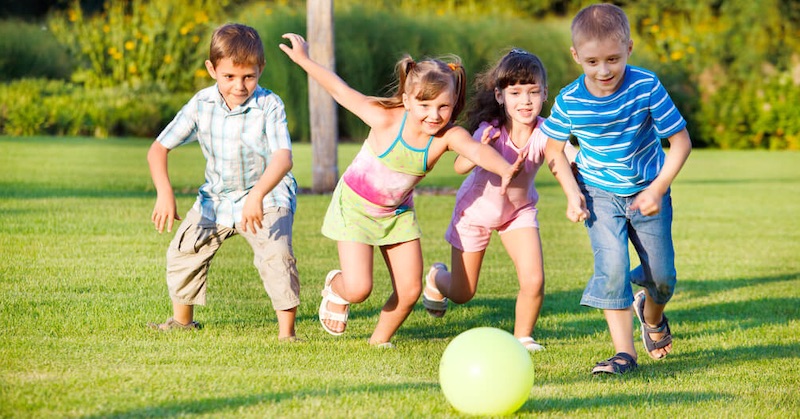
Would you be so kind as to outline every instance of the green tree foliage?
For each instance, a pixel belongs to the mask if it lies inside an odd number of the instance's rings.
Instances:
[[[696,86],[692,90],[697,92],[696,105],[692,119],[697,123],[700,139],[710,145],[723,148],[743,148],[800,149],[800,111],[796,105],[800,96],[800,3],[792,0],[716,0],[712,1],[670,0],[656,0],[648,2],[636,2],[627,9],[634,26],[645,46],[655,53],[662,68],[679,68],[686,75],[680,84]]]

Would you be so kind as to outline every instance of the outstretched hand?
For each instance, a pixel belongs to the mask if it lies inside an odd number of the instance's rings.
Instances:
[[[493,143],[497,139],[498,139],[501,133],[501,130],[496,128],[492,125],[488,125],[483,131],[481,137],[481,144],[489,144]]]
[[[279,44],[279,48],[287,54],[291,60],[296,63],[301,60],[308,58],[308,44],[302,36],[294,33],[287,33],[282,35],[282,38],[289,40],[291,44],[291,46],[284,44]]]
[[[503,176],[502,175],[500,194],[505,195],[508,187],[511,182],[517,175],[523,167],[523,166],[528,154],[528,149],[526,148],[519,153],[516,160],[511,166],[509,171]]]

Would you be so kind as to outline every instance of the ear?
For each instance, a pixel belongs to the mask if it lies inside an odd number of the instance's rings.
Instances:
[[[402,96],[402,102],[404,107],[406,111],[410,110],[409,102],[409,98],[407,93],[403,93]]]
[[[205,62],[205,66],[207,70],[207,71],[212,78],[212,79],[216,80],[216,72],[213,64],[210,60],[206,60]]]
[[[497,88],[494,89],[494,90],[496,102],[501,106],[505,105],[504,104],[503,95],[501,90]]]
[[[579,59],[577,51],[573,45],[571,48],[570,46],[570,52],[573,59],[576,63],[580,65],[581,64]]]
[[[628,49],[628,56],[630,57],[631,53],[632,55],[633,47],[633,39],[629,40]]]

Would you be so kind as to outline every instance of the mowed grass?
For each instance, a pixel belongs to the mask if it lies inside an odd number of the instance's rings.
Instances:
[[[511,331],[517,286],[513,267],[496,237],[488,251],[477,296],[468,305],[452,306],[444,319],[429,318],[420,303],[395,337],[396,351],[375,350],[366,344],[389,291],[388,273],[376,258],[375,285],[371,298],[353,307],[346,335],[333,338],[321,329],[316,316],[324,274],[338,265],[335,244],[318,233],[329,198],[323,195],[300,195],[293,238],[303,286],[297,328],[304,344],[278,344],[276,318],[252,263],[252,252],[239,236],[226,242],[211,265],[208,305],[195,310],[204,330],[187,333],[157,333],[144,327],[148,321],[164,321],[171,313],[164,277],[165,252],[172,235],[155,233],[149,219],[155,197],[145,159],[148,139],[0,138],[0,417],[342,417],[460,417],[445,399],[438,382],[438,361],[451,338],[473,327],[492,326]],[[652,361],[644,352],[636,331],[640,370],[626,377],[591,377],[592,364],[613,354],[602,313],[579,305],[581,292],[592,270],[592,256],[584,228],[566,221],[564,197],[546,167],[538,174],[540,220],[547,275],[545,304],[534,336],[548,348],[532,356],[537,378],[528,400],[516,414],[527,417],[799,417],[800,392],[800,153],[786,152],[695,150],[673,187],[675,241],[679,279],[677,291],[667,310],[675,339],[673,354],[663,361]],[[426,263],[449,260],[449,247],[443,238],[455,197],[423,193],[416,197]],[[181,214],[188,210],[203,179],[203,157],[196,146],[187,146],[170,153],[170,170]],[[451,157],[443,159],[422,185],[422,191],[456,188],[462,178],[452,173]],[[302,187],[311,187],[311,150],[308,144],[295,145],[295,173]],[[339,149],[342,170],[360,145],[344,144]]]

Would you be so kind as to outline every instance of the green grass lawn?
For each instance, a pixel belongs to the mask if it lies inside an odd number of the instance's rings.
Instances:
[[[195,310],[204,330],[186,333],[159,333],[146,329],[146,322],[166,319],[171,313],[164,277],[165,252],[172,234],[157,235],[149,220],[155,197],[145,159],[149,140],[0,137],[0,417],[289,417],[460,417],[446,401],[438,383],[438,361],[451,338],[471,328],[490,325],[511,331],[516,284],[514,269],[497,239],[489,248],[477,297],[466,305],[451,307],[444,319],[431,319],[420,303],[395,337],[396,351],[371,349],[366,343],[390,288],[384,264],[376,265],[376,284],[370,299],[353,307],[346,335],[333,338],[322,330],[316,316],[324,274],[337,265],[335,244],[318,233],[328,196],[300,195],[294,235],[302,288],[297,328],[304,344],[278,344],[276,318],[253,265],[251,251],[242,238],[231,239],[221,248],[211,269],[208,305]],[[579,306],[579,299],[592,267],[591,251],[583,227],[566,221],[564,196],[546,168],[539,175],[541,229],[547,274],[545,304],[534,336],[548,348],[531,356],[537,376],[529,398],[517,414],[521,417],[798,417],[800,406],[800,190],[800,153],[787,152],[695,150],[672,189],[675,209],[674,232],[679,280],[677,292],[667,309],[675,339],[673,354],[658,363],[645,355],[636,331],[640,369],[629,376],[598,378],[588,374],[594,363],[611,355],[613,351],[601,312]],[[455,197],[422,193],[416,200],[422,229],[425,261],[449,260],[449,247],[443,238]],[[170,170],[181,214],[188,210],[203,176],[200,149],[189,145],[170,154]],[[461,178],[453,174],[448,158],[423,182],[423,188],[457,187]],[[295,145],[295,173],[302,187],[311,187],[311,146]],[[341,169],[360,146],[349,144],[340,146]]]

